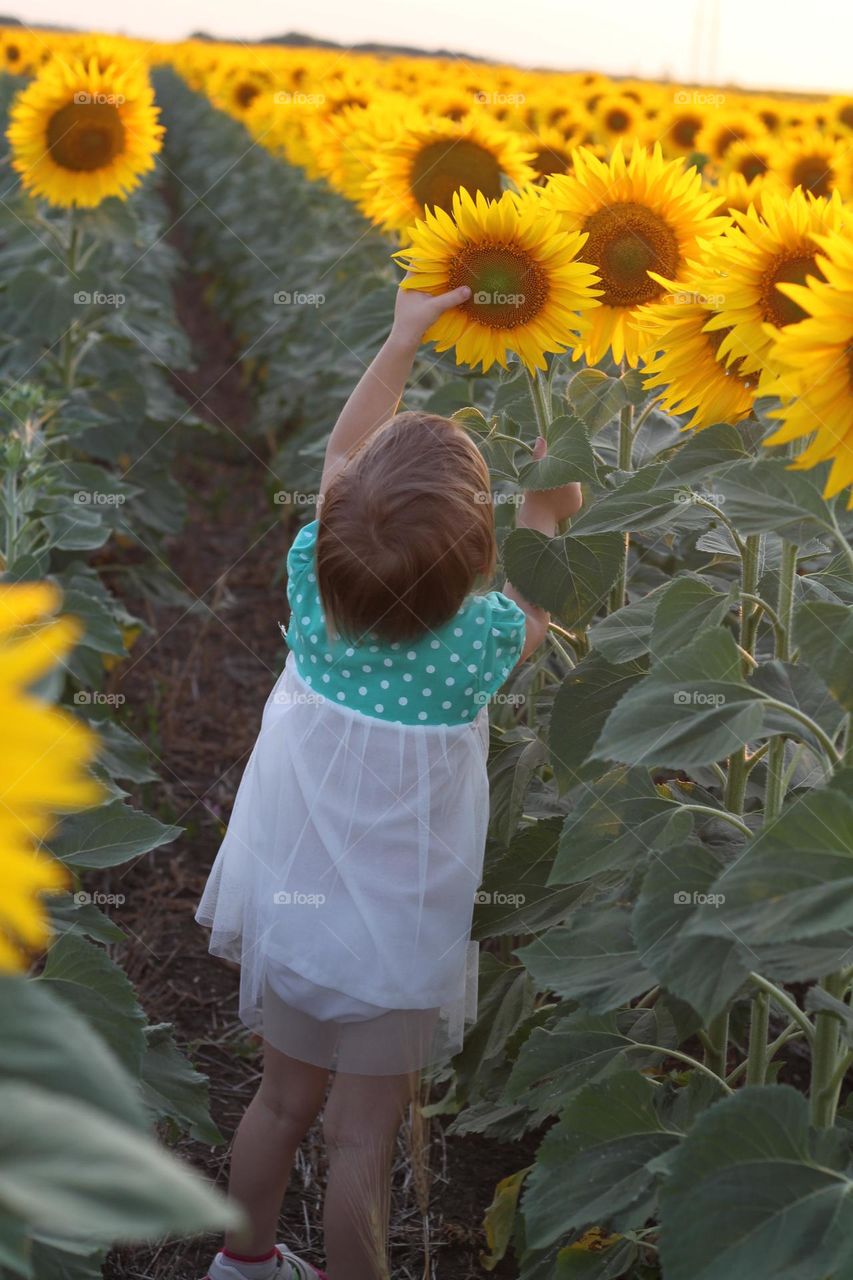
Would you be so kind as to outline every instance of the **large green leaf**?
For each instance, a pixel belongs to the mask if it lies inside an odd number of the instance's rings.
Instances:
[[[685,838],[692,828],[692,819],[677,802],[663,796],[656,790],[646,769],[621,767],[609,772],[583,791],[574,810],[566,817],[550,879],[551,884],[572,883],[592,878],[616,868],[634,868],[653,853]]]
[[[655,614],[663,594],[668,588],[668,584],[663,584],[637,600],[625,605],[597,621],[589,629],[589,640],[593,648],[611,662],[622,663],[645,655],[649,650]]]
[[[503,544],[503,556],[508,578],[531,602],[555,614],[568,626],[582,626],[601,606],[619,571],[623,543],[618,534],[608,533],[582,538],[569,535],[552,538],[531,529],[516,529]]]
[[[66,1095],[69,1101],[75,1098],[110,1115],[128,1125],[143,1130],[147,1129],[147,1119],[133,1080],[122,1070],[118,1060],[95,1032],[64,1002],[56,997],[45,983],[14,976],[0,977],[0,1023],[7,1031],[0,1043],[0,1082],[25,1081],[51,1093]]]
[[[143,1030],[145,1019],[132,985],[126,975],[110,958],[102,948],[73,933],[66,933],[54,942],[48,953],[43,971],[38,980],[47,987],[48,992],[75,1009],[104,1040],[135,1078],[139,1076],[145,1044]]]
[[[171,1232],[184,1234],[238,1223],[238,1211],[146,1136],[81,1100],[58,1096],[33,1084],[1,1083],[0,1088],[0,1207],[21,1216],[30,1226],[91,1245],[156,1238]]]
[[[213,1145],[224,1141],[208,1110],[208,1078],[196,1071],[175,1043],[170,1023],[145,1027],[145,1049],[142,1062],[140,1082],[144,1101],[158,1119],[168,1117],[177,1123],[199,1141]]]
[[[725,898],[718,910],[692,918],[689,928],[696,935],[736,938],[751,949],[797,940],[826,939],[836,931],[853,929],[853,799],[831,786],[791,800],[777,820],[761,831],[732,866],[717,876],[710,891]]]
[[[764,457],[723,467],[714,478],[714,485],[723,500],[721,504],[727,517],[742,535],[764,532],[772,532],[800,544],[821,533],[834,531],[831,509],[821,495],[821,486],[813,473],[791,471],[783,459]]]
[[[794,635],[803,661],[813,666],[841,704],[849,711],[853,711],[853,609],[845,605],[820,602],[807,602],[797,606],[794,616]]]
[[[523,489],[536,491],[548,489],[575,481],[579,482],[596,483],[597,473],[594,455],[583,423],[570,416],[561,416],[554,419],[548,430],[548,452],[544,459],[527,463],[519,469],[519,483]]]
[[[745,1087],[701,1115],[673,1157],[661,1199],[661,1254],[666,1280],[755,1280],[759,1277],[778,1277],[793,1280],[826,1280],[848,1276],[853,1262],[853,1182],[844,1169],[845,1155],[831,1162],[825,1146],[818,1156],[809,1133],[807,1102],[795,1089],[779,1086]]]
[[[568,1232],[592,1225],[614,1224],[618,1229],[642,1225],[654,1208],[656,1178],[648,1165],[680,1142],[682,1134],[669,1128],[659,1113],[663,1090],[636,1072],[625,1071],[584,1087],[571,1098],[558,1123],[549,1130],[539,1149],[534,1167],[528,1178],[522,1201],[527,1246],[542,1249]]]
[[[553,889],[549,877],[561,829],[560,819],[547,819],[533,823],[519,831],[501,857],[487,857],[485,877],[475,897],[473,936],[479,938],[533,933],[564,919],[581,891],[575,888]]]
[[[691,574],[678,577],[663,589],[654,617],[648,648],[653,655],[662,659],[691,642],[704,630],[716,627],[722,623],[731,606],[731,595],[719,591],[698,575]]]
[[[577,916],[570,927],[558,926],[516,952],[541,991],[552,991],[561,997],[574,1000],[593,1013],[605,1013],[622,1005],[651,989],[655,982],[642,963],[630,931],[630,916],[626,909],[613,905],[592,908]]]
[[[683,847],[670,848],[652,860],[633,914],[632,929],[643,963],[661,985],[690,1004],[707,1022],[726,1007],[743,983],[755,961],[733,932],[712,937],[691,935],[690,929],[697,917],[703,918],[719,910],[719,903],[711,889],[720,869],[719,862],[700,844],[692,842]]]
[[[568,399],[578,416],[585,422],[592,432],[597,432],[611,421],[630,401],[627,387],[620,378],[611,377],[600,370],[586,367],[573,376],[568,387]]]
[[[602,772],[602,766],[588,759],[612,710],[631,687],[637,684],[643,674],[643,668],[636,663],[616,664],[595,653],[584,658],[565,678],[554,700],[550,724],[549,747],[553,768],[560,783],[565,786],[597,776]]]
[[[65,819],[58,834],[51,842],[51,852],[69,866],[81,868],[92,868],[114,866],[173,841],[181,834],[183,828],[162,824],[152,816],[133,809],[119,801],[102,807],[88,810]]]
[[[614,760],[629,764],[644,764],[678,768],[707,764],[724,758],[759,733],[764,719],[759,694],[742,679],[740,654],[729,631],[716,627],[658,663],[644,679],[628,691],[610,714],[592,754],[594,758]]]

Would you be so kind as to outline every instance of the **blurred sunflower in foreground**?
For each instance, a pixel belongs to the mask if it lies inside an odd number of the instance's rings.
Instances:
[[[115,196],[123,199],[138,185],[142,174],[153,168],[155,155],[161,150],[163,129],[157,122],[158,111],[147,75],[137,67],[126,71],[110,63],[102,64],[94,57],[86,63],[79,59],[54,58],[14,101],[7,136],[13,152],[12,164],[28,192],[59,206],[95,207],[106,197]]]
[[[95,736],[74,717],[39,700],[28,688],[52,669],[72,647],[80,629],[72,618],[47,619],[59,602],[59,592],[47,583],[0,587],[0,706],[7,731],[0,747],[0,868],[4,889],[0,902],[0,971],[24,968],[28,952],[44,947],[49,937],[49,927],[41,893],[67,888],[69,877],[64,867],[37,849],[54,825],[53,812],[86,808],[101,799],[101,789],[85,768],[97,749]]]
[[[779,289],[807,317],[779,332],[771,330],[772,346],[769,359],[778,376],[767,382],[766,393],[780,397],[783,404],[769,415],[782,423],[776,432],[764,440],[765,445],[778,445],[806,437],[815,437],[791,465],[804,470],[829,459],[833,460],[824,495],[828,499],[853,483],[853,232],[849,226],[831,234],[814,236],[820,250],[815,263],[823,278],[810,277],[805,285],[780,283]],[[847,506],[853,510],[853,490]]]
[[[578,327],[578,312],[596,307],[597,278],[590,264],[578,260],[586,238],[582,233],[561,231],[558,218],[547,210],[534,190],[521,195],[506,191],[497,201],[488,201],[480,192],[475,199],[465,190],[453,197],[452,218],[440,208],[409,230],[411,246],[394,255],[410,272],[402,287],[440,293],[466,284],[473,292],[468,302],[445,313],[424,335],[441,352],[455,346],[457,362],[475,366],[480,362],[485,373],[495,362],[506,368],[507,352],[515,352],[529,370],[546,368],[545,353],[565,351]]]

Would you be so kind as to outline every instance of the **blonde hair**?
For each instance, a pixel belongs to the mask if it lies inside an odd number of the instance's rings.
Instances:
[[[497,557],[488,468],[476,445],[455,422],[439,416],[407,411],[397,415],[366,440],[329,485],[320,509],[317,554],[318,585],[328,628],[354,641],[371,634],[386,642],[413,640],[448,621],[459,609],[480,575],[492,575]]]

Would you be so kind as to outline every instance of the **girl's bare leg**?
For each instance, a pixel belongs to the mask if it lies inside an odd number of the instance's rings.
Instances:
[[[265,1042],[263,1076],[258,1091],[243,1116],[233,1141],[228,1194],[245,1208],[249,1226],[241,1233],[231,1231],[226,1234],[224,1246],[232,1252],[253,1256],[267,1253],[275,1244],[278,1217],[298,1146],[321,1108],[330,1074],[328,1070],[288,1057]]]
[[[417,1073],[393,1076],[374,1076],[339,1073],[335,1078],[324,1113],[324,1134],[330,1166],[324,1211],[326,1269],[330,1280],[386,1280],[389,1274],[386,1257],[390,1194],[390,1170],[397,1131],[417,1084]]]

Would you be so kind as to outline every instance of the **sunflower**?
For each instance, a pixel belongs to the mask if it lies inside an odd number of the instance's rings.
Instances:
[[[791,465],[802,470],[831,459],[832,465],[823,496],[831,498],[853,483],[853,237],[849,226],[830,234],[813,236],[820,251],[815,260],[823,278],[810,277],[806,285],[780,284],[778,289],[793,301],[806,318],[780,331],[773,331],[770,363],[777,376],[765,379],[765,391],[782,399],[781,406],[769,414],[783,424],[762,442],[766,445],[780,445],[796,439],[814,437]],[[853,510],[853,491],[847,506]]]
[[[805,195],[800,188],[787,194],[767,189],[763,194],[761,215],[753,207],[744,214],[734,210],[733,216],[737,224],[722,238],[704,247],[705,274],[701,288],[704,293],[719,295],[722,303],[709,323],[709,329],[726,331],[720,345],[720,358],[729,361],[740,360],[745,374],[761,373],[773,338],[772,333],[804,318],[805,312],[779,285],[805,282],[809,276],[819,276],[816,236],[838,229],[844,216],[844,207],[837,194],[829,201]]]
[[[725,111],[715,111],[708,115],[704,126],[696,138],[696,148],[698,152],[707,156],[712,165],[717,164],[724,160],[729,149],[735,143],[756,143],[768,133],[763,123],[749,108],[735,108]]]
[[[727,150],[724,158],[719,167],[721,175],[740,174],[748,184],[759,178],[765,177],[773,169],[778,149],[770,136],[748,142],[740,141],[734,142]]]
[[[529,156],[519,135],[496,126],[483,115],[472,116],[460,122],[427,117],[419,126],[410,128],[379,145],[375,152],[373,170],[366,188],[365,210],[370,218],[387,230],[402,230],[431,209],[451,210],[454,194],[462,187],[491,199],[499,198],[508,181],[519,188],[536,176],[529,164]]]
[[[568,173],[572,166],[572,146],[560,129],[550,126],[544,126],[534,132],[525,135],[524,140],[531,153],[530,163],[536,175],[535,182],[540,185],[551,175]]]
[[[661,115],[658,125],[659,136],[664,152],[667,156],[676,156],[689,157],[697,152],[697,139],[705,124],[707,112],[692,100],[688,93],[683,92],[676,95],[676,105]]]
[[[464,189],[453,197],[451,218],[442,208],[429,213],[410,230],[411,245],[394,256],[410,272],[402,286],[437,294],[465,284],[473,290],[470,301],[444,314],[425,334],[441,352],[455,346],[457,363],[481,365],[485,373],[495,362],[506,368],[507,353],[514,351],[529,370],[546,368],[545,353],[565,351],[579,325],[578,313],[597,306],[594,268],[577,259],[587,237],[581,233],[561,230],[558,217],[546,209],[536,190],[520,194],[505,192],[496,200],[488,200],[479,192],[475,199]]]
[[[85,808],[101,799],[101,789],[84,768],[94,754],[97,739],[79,721],[27,692],[29,686],[53,669],[71,647],[80,630],[72,619],[45,620],[58,604],[59,593],[47,583],[0,587],[0,702],[7,731],[0,749],[3,782],[0,809],[0,865],[4,889],[0,902],[0,970],[24,968],[27,952],[44,946],[50,934],[41,894],[66,887],[69,881],[65,868],[37,848],[53,827],[53,811]]]
[[[624,358],[635,368],[643,353],[640,330],[630,322],[637,307],[659,300],[665,290],[649,274],[652,270],[669,280],[679,280],[689,258],[697,254],[697,237],[708,239],[720,234],[728,222],[712,215],[718,197],[704,190],[698,170],[684,167],[682,160],[664,161],[659,143],[651,154],[636,144],[627,162],[619,145],[607,165],[582,147],[575,152],[573,174],[550,179],[542,194],[546,204],[560,214],[562,229],[587,234],[584,256],[598,270],[603,288],[602,304],[583,322],[581,338],[573,352],[575,360],[584,354],[589,364],[596,364],[610,348],[616,361]]]
[[[815,196],[828,196],[835,190],[840,190],[843,199],[851,195],[851,149],[849,143],[839,141],[817,131],[812,131],[792,138],[777,148],[774,163],[774,173],[789,190],[799,187]]]
[[[603,94],[596,102],[592,113],[596,138],[609,147],[623,140],[631,140],[645,135],[647,131],[644,112],[642,108],[634,97],[624,93]]]
[[[828,104],[828,115],[830,126],[837,134],[850,136],[853,132],[853,96],[837,96],[832,98]]]
[[[667,291],[664,301],[643,307],[637,313],[635,322],[643,331],[655,354],[645,362],[644,385],[650,389],[665,389],[658,392],[663,410],[675,414],[691,412],[692,416],[683,429],[701,429],[720,422],[734,423],[749,415],[755,400],[757,380],[744,375],[736,365],[726,366],[717,357],[723,333],[707,331],[707,324],[713,312],[714,299],[698,292],[689,279],[683,284],[661,281]]]
[[[110,66],[100,70],[94,57],[87,65],[78,60],[55,59],[15,99],[7,136],[13,151],[13,165],[30,195],[45,197],[52,205],[94,207],[109,195],[124,199],[138,184],[141,174],[153,168],[155,154],[161,149],[163,132],[148,79],[136,68],[129,74]]]
[[[734,209],[744,213],[753,205],[760,213],[763,194],[769,185],[779,187],[772,174],[756,177],[750,181],[746,180],[742,173],[732,172],[721,177],[713,189],[718,199],[716,212],[721,216],[728,216]]]

